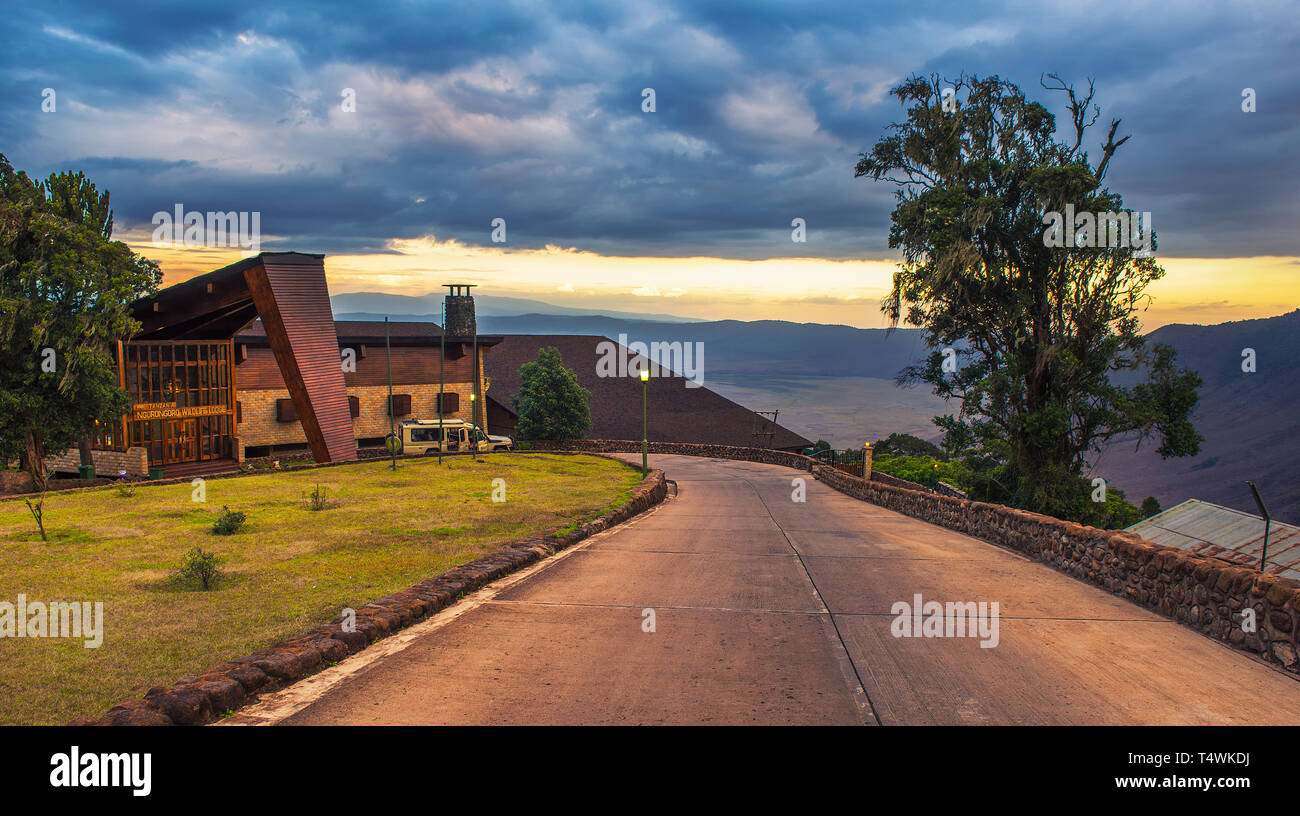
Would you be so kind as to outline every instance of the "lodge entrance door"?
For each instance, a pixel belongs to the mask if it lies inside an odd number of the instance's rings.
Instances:
[[[197,419],[172,419],[163,421],[164,453],[164,464],[168,464],[197,461],[199,439],[197,431]]]

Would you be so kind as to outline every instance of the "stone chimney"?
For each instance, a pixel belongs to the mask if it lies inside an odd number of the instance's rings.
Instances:
[[[449,293],[445,296],[445,314],[443,330],[447,338],[473,338],[477,333],[474,299],[469,293],[474,284],[446,284]]]

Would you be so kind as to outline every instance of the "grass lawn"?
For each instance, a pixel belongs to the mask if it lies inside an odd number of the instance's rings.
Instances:
[[[23,500],[0,500],[0,599],[16,605],[20,592],[30,601],[103,601],[103,645],[87,650],[80,639],[0,639],[0,724],[62,724],[78,715],[97,715],[118,702],[230,658],[242,656],[334,618],[344,607],[356,608],[473,559],[517,537],[545,533],[600,514],[629,500],[640,473],[619,463],[593,456],[488,454],[482,463],[462,457],[399,460],[395,474],[386,460],[207,481],[205,502],[193,501],[191,484],[136,485],[134,497],[121,496],[116,486],[48,497],[44,507],[49,543],[44,543]],[[186,552],[197,544],[220,555],[228,580],[209,592],[177,590],[170,579]],[[247,514],[246,524],[232,536],[211,535],[211,524],[224,505]],[[305,498],[319,484],[334,506],[310,511]],[[493,479],[505,479],[506,502],[492,502]]]

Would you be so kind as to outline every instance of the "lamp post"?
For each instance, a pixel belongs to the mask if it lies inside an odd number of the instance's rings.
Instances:
[[[642,452],[642,465],[643,479],[648,473],[647,411],[648,391],[648,383],[650,376],[650,372],[647,366],[640,369],[640,378],[643,384],[643,429]]]
[[[1260,565],[1260,571],[1265,573],[1267,562],[1267,551],[1269,535],[1271,523],[1271,517],[1255,483],[1251,481],[1247,481],[1246,483],[1250,489],[1261,515],[1265,522],[1265,526]]]
[[[396,460],[397,442],[395,432],[395,414],[393,407],[391,360],[391,345],[389,325],[389,318],[385,316],[385,333],[388,387],[388,411],[390,418],[390,434],[386,441],[390,451],[391,469],[396,471]]]
[[[471,439],[471,450],[474,457],[479,456],[477,435],[479,431],[479,427],[477,423],[476,394],[471,390],[470,398],[471,404],[471,420],[472,428],[470,433]],[[476,384],[471,386],[473,390]]]

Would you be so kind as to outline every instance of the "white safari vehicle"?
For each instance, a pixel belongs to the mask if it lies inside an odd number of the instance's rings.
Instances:
[[[512,449],[514,443],[510,437],[484,434],[481,429],[463,420],[456,419],[440,421],[436,420],[413,420],[403,421],[397,430],[400,452],[407,455],[414,455],[476,450],[482,452]]]

